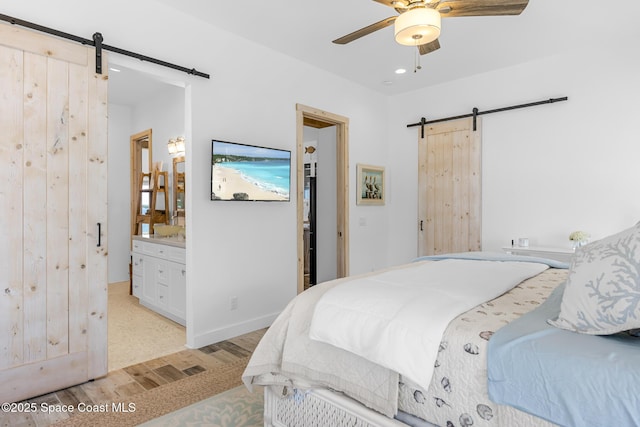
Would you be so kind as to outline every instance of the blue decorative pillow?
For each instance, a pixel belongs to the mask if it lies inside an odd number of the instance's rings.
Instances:
[[[577,249],[573,258],[562,300],[559,316],[547,322],[556,327],[586,334],[599,335],[607,335],[640,327],[640,222],[633,227],[616,234]]]

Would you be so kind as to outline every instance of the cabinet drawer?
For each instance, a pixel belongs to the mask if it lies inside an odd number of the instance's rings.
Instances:
[[[157,257],[166,259],[168,257],[171,247],[165,245],[153,244],[151,250],[153,255]]]
[[[178,248],[174,246],[167,245],[163,245],[145,242],[145,245],[147,245],[146,252],[147,253],[158,258],[167,259],[171,261],[182,262],[184,265],[185,259],[185,252],[184,248]]]
[[[159,246],[152,243],[146,242],[140,242],[141,244],[142,253],[149,255],[156,256],[156,246]]]
[[[169,290],[168,286],[162,284],[158,284],[156,291],[156,302],[158,306],[164,309],[168,309],[169,294]]]
[[[156,260],[156,270],[155,268],[156,276],[156,281],[165,285],[169,283],[169,273],[168,264],[166,261],[160,260]]]
[[[160,258],[177,262],[184,264],[186,258],[185,254],[185,250],[186,249],[167,245],[153,244],[153,255]]]
[[[162,244],[157,243],[145,242],[137,240],[133,240],[132,253],[134,257],[136,253],[141,254],[148,255],[185,264],[186,260],[186,252],[185,248]]]
[[[132,276],[132,293],[134,297],[140,298],[142,293],[142,275],[134,274]]]
[[[143,272],[143,261],[144,257],[140,255],[136,254],[135,253],[132,257],[132,269],[133,275],[137,275],[142,276]]]
[[[155,255],[155,247],[158,246],[151,243],[134,239],[132,242],[132,252],[149,255]]]
[[[143,251],[143,249],[142,248],[144,243],[138,240],[135,240],[135,238],[132,242],[132,251],[135,252],[142,253]]]
[[[168,259],[179,263],[184,264],[186,263],[186,250],[183,248],[174,247],[170,247],[169,252]]]

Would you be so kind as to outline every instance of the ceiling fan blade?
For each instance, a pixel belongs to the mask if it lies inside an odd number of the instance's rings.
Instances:
[[[349,34],[339,38],[333,41],[333,43],[338,44],[346,44],[357,39],[372,33],[376,31],[387,27],[393,24],[397,17],[398,16],[393,16],[380,21],[355,31]]]
[[[399,12],[406,10],[409,6],[410,0],[372,0],[374,1],[395,9]]]
[[[440,44],[438,39],[437,39],[433,41],[432,42],[420,45],[418,47],[420,55],[424,55],[432,52],[440,48]]]
[[[442,0],[437,8],[441,13],[442,17],[480,16],[518,15],[528,6],[528,0]]]
[[[375,1],[382,4],[387,6],[390,7],[394,8],[393,0],[373,0]]]
[[[374,1],[384,5],[395,9],[400,14],[406,11],[407,11],[412,0],[372,0]]]

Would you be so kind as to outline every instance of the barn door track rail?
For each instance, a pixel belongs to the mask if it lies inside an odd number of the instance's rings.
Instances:
[[[189,68],[181,66],[151,57],[133,52],[109,45],[103,44],[103,38],[102,34],[98,32],[94,33],[92,39],[87,39],[47,27],[6,15],[0,13],[0,20],[48,34],[80,43],[84,45],[90,45],[95,47],[96,55],[96,74],[102,74],[102,50],[106,50],[152,63],[184,72],[193,75],[209,79],[210,75],[196,70],[195,68]]]
[[[420,122],[406,125],[409,127],[421,126],[421,137],[424,138],[424,126],[428,124],[436,123],[464,118],[473,117],[473,130],[476,131],[476,120],[477,116],[494,113],[517,109],[535,106],[545,104],[549,104],[568,100],[568,97],[563,97],[559,98],[552,98],[546,100],[499,108],[480,112],[477,108],[473,108],[472,113],[455,116],[427,121],[423,116]]]

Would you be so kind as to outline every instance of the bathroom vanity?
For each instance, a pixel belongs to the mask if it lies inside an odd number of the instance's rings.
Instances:
[[[133,236],[132,247],[132,292],[134,296],[138,297],[141,304],[154,311],[184,326],[186,322],[186,276],[185,243],[184,238],[179,236],[175,237]]]

